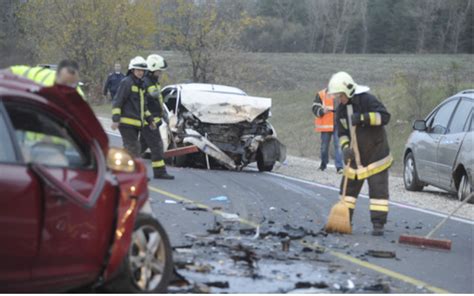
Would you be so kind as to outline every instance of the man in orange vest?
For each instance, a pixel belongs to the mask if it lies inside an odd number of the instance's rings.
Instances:
[[[326,168],[329,161],[329,147],[332,136],[334,138],[335,162],[337,173],[342,173],[343,167],[341,151],[339,146],[339,142],[337,130],[337,125],[335,125],[335,118],[334,113],[335,109],[334,102],[334,96],[327,94],[327,89],[323,89],[316,94],[312,108],[313,112],[316,117],[315,120],[315,131],[321,133],[321,162],[319,170],[324,171]]]

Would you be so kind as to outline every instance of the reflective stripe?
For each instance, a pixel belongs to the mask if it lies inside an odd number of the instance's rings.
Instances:
[[[341,136],[339,140],[339,144],[341,148],[344,148],[344,146],[350,144],[350,141],[348,136]]]
[[[158,90],[158,86],[157,88],[156,85],[152,85],[148,87],[147,90],[150,94],[151,93],[157,90]]]
[[[144,121],[145,111],[144,93],[142,90],[141,90],[139,91],[140,97],[140,117],[142,122]]]
[[[152,115],[148,109],[145,113],[145,116],[148,117]]]
[[[139,87],[135,86],[134,84],[131,88],[131,91],[134,92],[139,92],[140,88],[139,90]]]
[[[343,125],[344,129],[348,129],[347,120],[345,118],[341,118],[343,119],[340,119],[341,124]]]
[[[391,166],[393,162],[393,158],[390,153],[388,156],[378,161],[372,163],[367,166],[356,169],[351,168],[346,166],[344,169],[344,175],[350,179],[356,179],[356,177],[360,180],[365,179],[371,176],[379,173],[383,171]]]
[[[160,168],[165,166],[165,164],[164,160],[159,160],[161,161],[153,161],[152,163],[152,167],[155,168]]]
[[[112,114],[115,115],[120,115],[121,113],[121,109],[119,108],[113,108],[112,110]]]
[[[120,119],[120,123],[126,124],[134,126],[140,127],[142,126],[142,122],[140,120],[128,118],[122,117]]]
[[[157,123],[161,122],[161,118],[157,117],[155,117],[154,120],[155,123]]]
[[[374,205],[383,205],[388,206],[389,202],[387,199],[370,199],[370,203]]]
[[[388,206],[378,205],[370,205],[369,209],[371,210],[369,211],[377,211],[384,212],[388,212],[389,210]]]
[[[370,124],[372,126],[378,126],[382,124],[381,114],[377,112],[369,112]]]
[[[47,75],[41,79],[42,80],[38,82],[41,84],[45,84],[46,80],[55,72],[51,72],[47,73]]]
[[[333,129],[333,125],[315,125],[316,127],[316,129]]]

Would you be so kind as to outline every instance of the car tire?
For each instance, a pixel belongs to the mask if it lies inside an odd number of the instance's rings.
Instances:
[[[165,293],[173,273],[173,269],[172,250],[169,239],[162,225],[154,218],[147,214],[139,214],[136,221],[129,250],[120,268],[120,273],[105,289],[110,292],[121,293]],[[150,250],[150,246],[157,250]],[[145,246],[139,246],[144,243]],[[145,277],[141,276],[145,273]]]
[[[472,193],[472,190],[471,183],[467,174],[464,172],[462,176],[458,187],[457,194],[459,200],[462,201],[466,198],[467,198],[470,193]],[[472,204],[474,204],[474,198],[471,198],[468,202]]]
[[[273,162],[271,165],[265,165],[262,153],[258,150],[256,159],[257,161],[257,166],[259,171],[262,172],[269,172],[273,170],[274,164]]]
[[[412,152],[409,152],[405,158],[404,165],[404,171],[403,173],[405,189],[409,191],[421,191],[425,185],[419,180],[416,168],[415,160]]]

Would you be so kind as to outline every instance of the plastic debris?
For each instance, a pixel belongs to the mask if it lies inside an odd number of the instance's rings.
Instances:
[[[351,290],[355,288],[355,284],[349,279],[347,281],[347,288]]]
[[[237,214],[231,213],[224,213],[226,212],[222,213],[221,215],[224,219],[231,220],[239,220],[239,216]]]
[[[214,197],[209,200],[213,201],[226,202],[228,201],[228,197],[226,196],[216,196],[218,197]]]
[[[177,204],[177,202],[173,200],[165,200],[165,203],[168,204]]]

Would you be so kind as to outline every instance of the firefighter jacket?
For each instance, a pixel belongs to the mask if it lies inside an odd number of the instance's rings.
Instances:
[[[315,97],[312,109],[314,114],[316,117],[314,122],[315,124],[315,131],[320,132],[333,132],[334,128],[334,123],[335,119],[334,112],[335,108],[334,107],[334,96],[330,95],[327,95],[327,90],[325,89],[318,92]],[[324,107],[329,108],[330,112],[324,114]]]
[[[161,94],[161,87],[157,78],[153,76],[151,72],[148,72],[144,78],[145,99],[148,109],[151,113],[153,117],[154,123],[160,123],[163,116],[164,111],[163,102],[163,98]]]
[[[19,76],[29,79],[43,86],[52,86],[55,84],[56,76],[56,70],[51,69],[46,67],[37,66],[33,67],[22,65],[18,65],[16,66],[12,66],[9,68],[12,73]],[[81,95],[82,98],[86,98],[81,88],[78,85],[76,88],[77,92]]]
[[[148,111],[144,97],[143,81],[139,79],[131,73],[121,81],[113,102],[112,117],[113,122],[118,122],[121,124],[140,128],[144,126],[145,122],[152,120],[151,113]]]
[[[355,126],[355,130],[360,158],[360,164],[353,160],[350,167],[345,166],[344,173],[349,179],[357,179],[362,180],[381,172],[387,169],[392,165],[393,159],[390,153],[386,132],[384,126],[390,121],[390,115],[383,104],[374,96],[366,92],[367,93],[357,94],[350,100],[348,104],[352,104],[354,116],[358,118],[359,123]],[[348,118],[347,105],[340,104],[336,111],[340,147],[343,149],[350,145],[351,137],[350,128],[348,125]]]

